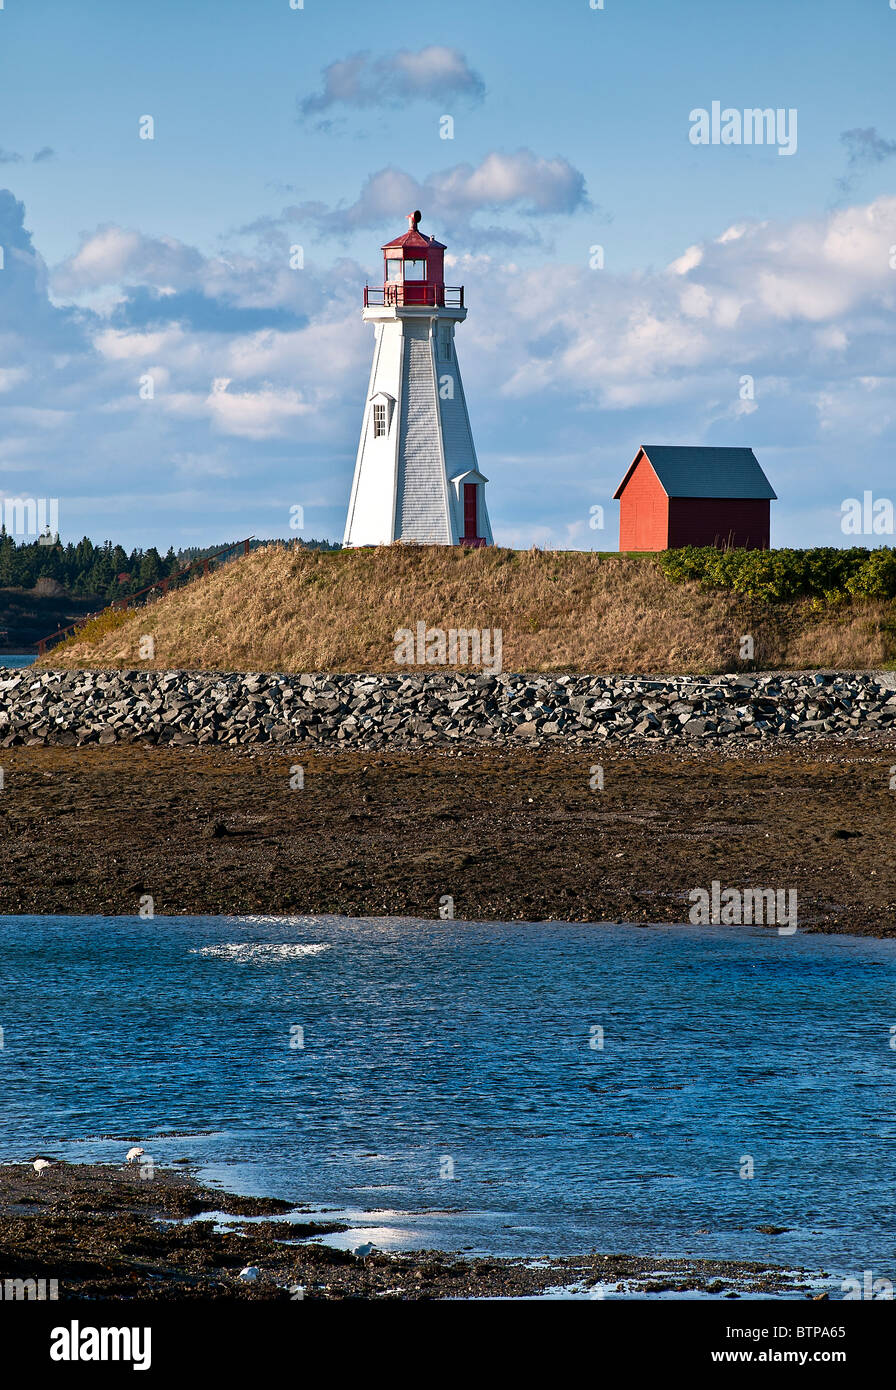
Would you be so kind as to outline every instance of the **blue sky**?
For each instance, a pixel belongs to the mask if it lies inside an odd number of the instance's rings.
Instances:
[[[363,283],[379,275],[379,244],[402,231],[414,205],[456,259],[450,277],[466,286],[470,314],[457,339],[496,539],[507,544],[615,548],[617,516],[611,495],[639,443],[752,444],[775,487],[774,544],[843,544],[839,503],[866,490],[893,497],[894,369],[896,106],[893,94],[896,14],[887,1],[719,4],[712,0],[606,0],[602,11],[585,1],[416,4],[267,0],[155,0],[151,6],[6,0],[0,15],[0,303],[0,493],[59,498],[63,537],[113,538],[127,544],[201,544],[249,534],[289,535],[290,507],[304,507],[304,535],[341,537],[373,338],[359,314]],[[689,113],[716,100],[725,107],[797,110],[797,153],[752,145],[694,146]],[[290,246],[304,247],[304,270],[289,268]],[[153,116],[154,140],[138,139],[138,121]],[[605,507],[604,530],[589,527],[592,506]],[[454,139],[440,139],[440,117],[453,116]],[[603,269],[590,266],[592,246],[603,247]]]

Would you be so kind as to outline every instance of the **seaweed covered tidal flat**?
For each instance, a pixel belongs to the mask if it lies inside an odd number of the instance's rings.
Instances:
[[[57,1298],[61,1301],[221,1299],[278,1300],[530,1298],[561,1290],[582,1296],[674,1294],[714,1297],[825,1297],[819,1277],[747,1262],[690,1260],[594,1253],[554,1260],[470,1258],[433,1250],[389,1253],[363,1247],[360,1253],[336,1249],[316,1240],[345,1226],[305,1221],[290,1203],[272,1198],[241,1197],[199,1184],[187,1171],[156,1169],[151,1179],[142,1178],[138,1165],[73,1165],[53,1161],[38,1174],[31,1163],[0,1165],[0,1285],[12,1281],[9,1296]],[[17,1287],[15,1280],[34,1281],[37,1292]]]

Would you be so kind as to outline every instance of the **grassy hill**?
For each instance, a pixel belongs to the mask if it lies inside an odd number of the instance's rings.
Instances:
[[[753,636],[756,668],[882,668],[896,663],[896,602],[856,597],[830,603],[810,598],[776,603],[724,590],[707,591],[694,581],[671,582],[655,558],[608,554],[403,546],[322,553],[274,543],[142,609],[103,615],[80,635],[51,651],[41,664],[48,667],[385,672],[408,672],[418,668],[396,665],[394,634],[421,621],[438,628],[501,628],[504,671],[712,673],[750,668],[740,657],[741,637]],[[155,640],[153,660],[140,660],[139,642],[147,634]]]

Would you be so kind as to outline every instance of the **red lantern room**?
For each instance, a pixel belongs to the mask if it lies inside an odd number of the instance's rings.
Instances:
[[[421,213],[417,211],[408,215],[409,230],[400,237],[384,245],[384,287],[365,287],[364,307],[381,305],[385,307],[464,307],[463,287],[446,287],[444,283],[444,261],[445,245],[419,232]]]

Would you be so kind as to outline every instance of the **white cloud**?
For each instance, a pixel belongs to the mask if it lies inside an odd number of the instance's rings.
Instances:
[[[266,383],[258,390],[230,391],[231,382],[226,378],[218,378],[204,396],[197,392],[180,392],[160,397],[159,402],[163,409],[172,415],[206,420],[214,432],[256,440],[268,439],[284,435],[297,418],[308,413],[313,408],[293,389]]]
[[[514,211],[530,216],[568,214],[591,208],[583,174],[563,157],[543,158],[524,148],[512,153],[492,151],[478,165],[462,164],[429,175],[421,181],[394,166],[382,169],[367,178],[355,202],[346,207],[333,209],[319,203],[308,203],[285,209],[280,222],[310,222],[321,234],[338,235],[394,221],[396,208],[423,210],[427,227],[436,225],[446,233],[466,226],[474,214]],[[517,242],[534,239],[518,231],[507,231],[504,236]]]
[[[365,52],[333,63],[324,70],[322,91],[305,99],[299,107],[305,116],[318,115],[336,106],[361,108],[393,105],[421,99],[469,98],[478,101],[484,94],[484,83],[459,50],[439,45],[431,45],[418,51],[400,50],[375,59]]]
[[[688,318],[705,318],[709,315],[713,302],[711,296],[704,286],[697,284],[692,284],[687,286],[680,296],[680,303],[682,311]]]
[[[60,296],[75,296],[106,286],[131,281],[163,288],[170,280],[181,284],[185,277],[193,275],[203,266],[203,259],[199,252],[172,238],[150,238],[134,230],[106,224],[91,234],[83,234],[81,244],[76,253],[56,267],[52,279],[53,291]]]
[[[696,421],[707,423],[707,382],[737,379],[742,371],[802,379],[811,360],[814,372],[827,371],[848,381],[866,359],[876,363],[882,351],[891,371],[896,371],[896,348],[892,347],[886,316],[896,308],[896,273],[889,269],[888,248],[896,242],[896,197],[866,207],[839,211],[818,219],[777,226],[768,223],[742,224],[738,234],[690,248],[671,269],[684,267],[688,283],[683,289],[669,274],[618,276],[602,271],[553,267],[548,277],[539,269],[506,275],[496,262],[487,271],[468,263],[468,304],[488,324],[486,350],[476,354],[476,369],[497,392],[513,398],[548,392],[589,399],[596,406],[631,409],[677,398],[693,401]]]
[[[725,245],[733,241],[739,240],[745,233],[747,229],[744,224],[735,224],[726,229],[717,239],[718,244]]]
[[[432,176],[431,182],[439,200],[475,211],[480,209],[495,210],[512,206],[519,206],[533,213],[571,213],[586,204],[584,177],[564,158],[545,159],[537,156],[527,149],[521,149],[513,154],[494,152],[488,154],[478,166],[460,165],[444,174]]]
[[[283,434],[287,426],[295,421],[297,417],[307,414],[311,408],[295,390],[278,388],[268,385],[261,390],[232,393],[228,390],[212,391],[207,398],[206,402],[213,427],[221,432],[253,439],[263,439]]]
[[[179,327],[153,332],[142,332],[107,329],[96,334],[94,343],[98,351],[106,358],[116,361],[134,361],[143,362],[164,352],[169,352],[173,355],[185,341],[185,335]]]
[[[699,246],[695,245],[690,247],[678,258],[671,263],[669,269],[679,275],[686,275],[693,269],[700,265],[703,259],[703,249]]]
[[[14,387],[27,380],[30,371],[26,368],[0,368],[0,392],[5,392],[10,390]]]

